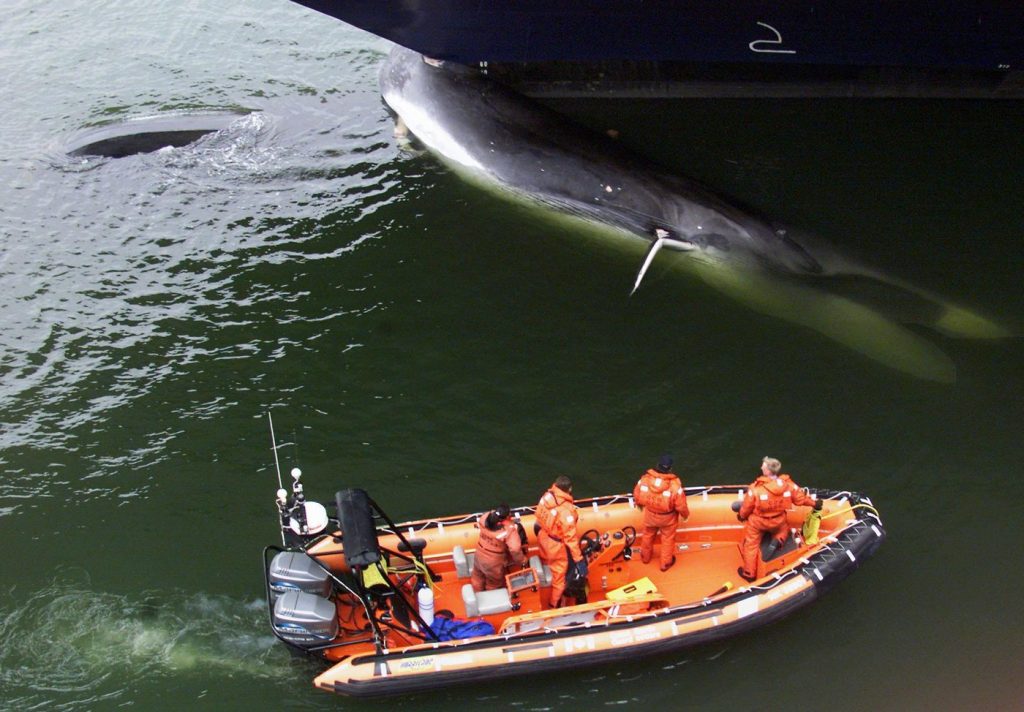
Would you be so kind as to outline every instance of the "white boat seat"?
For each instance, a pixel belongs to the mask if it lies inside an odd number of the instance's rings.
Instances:
[[[474,560],[474,553],[467,554],[461,545],[455,545],[453,548],[453,559],[456,570],[456,574],[457,578],[470,578]]]
[[[538,583],[542,587],[546,587],[551,585],[551,572],[549,566],[542,563],[538,555],[534,555],[529,558],[529,563],[536,575]]]
[[[478,592],[474,591],[472,585],[468,583],[462,586],[462,596],[466,609],[467,618],[507,612],[512,610],[512,604],[507,589],[503,588]]]

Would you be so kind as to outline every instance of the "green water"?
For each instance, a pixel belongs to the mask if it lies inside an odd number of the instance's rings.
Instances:
[[[478,705],[528,710],[624,707],[716,709],[806,707],[831,701],[836,709],[1011,709],[1024,703],[1020,545],[1024,520],[1015,505],[1024,373],[1021,339],[956,339],[908,326],[956,366],[953,384],[913,378],[801,324],[797,314],[765,314],[729,297],[666,252],[629,299],[643,247],[577,228],[468,185],[436,160],[400,150],[375,85],[387,44],[283,1],[156,3],[15,3],[0,10],[3,113],[0,117],[0,314],[0,534],[6,550],[0,589],[0,709],[450,709]],[[788,620],[725,644],[613,666],[437,692],[383,703],[340,699],[311,689],[316,664],[293,658],[272,639],[264,618],[259,551],[277,540],[272,499],[277,486],[264,414],[272,408],[284,467],[302,466],[309,495],[327,502],[341,486],[364,486],[398,519],[480,510],[499,500],[532,504],[557,473],[572,474],[582,496],[626,490],[659,453],[670,449],[687,484],[749,482],[763,454],[776,455],[801,484],[868,492],[883,514],[890,538],[873,559],[830,595]],[[680,173],[696,177],[885,271],[1021,332],[1021,166],[1024,117],[1019,103],[833,101],[571,102],[559,108],[595,128],[618,128],[625,143]],[[238,109],[256,113],[191,148],[89,164],[66,158],[60,147],[97,122],[194,108]]]

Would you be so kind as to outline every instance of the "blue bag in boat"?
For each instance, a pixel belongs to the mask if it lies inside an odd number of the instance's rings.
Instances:
[[[496,632],[494,626],[484,619],[472,620],[462,620],[437,614],[431,624],[431,629],[440,641],[469,638],[490,635]]]

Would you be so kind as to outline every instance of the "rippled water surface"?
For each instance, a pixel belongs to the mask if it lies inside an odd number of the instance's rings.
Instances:
[[[831,704],[837,709],[1007,709],[1024,704],[1019,556],[1024,519],[1014,504],[1024,395],[1021,182],[1024,115],[1018,102],[838,101],[563,102],[558,108],[596,129],[617,128],[625,144],[679,173],[696,177],[898,278],[1000,324],[1011,336],[995,339],[956,338],[915,324],[907,332],[950,365],[952,383],[914,377],[855,347],[860,335],[825,290],[769,309],[732,297],[715,276],[687,270],[680,255],[660,256],[636,296],[628,298],[643,246],[558,220],[470,185],[428,154],[398,146],[375,80],[389,44],[285,1],[8,3],[1,9],[0,166],[5,199],[0,203],[0,533],[6,545],[0,599],[0,709],[168,709],[379,708],[382,703],[340,700],[311,689],[316,667],[275,645],[264,619],[259,551],[276,540],[272,498],[277,485],[264,413],[273,408],[283,466],[302,465],[310,494],[326,502],[340,486],[366,487],[397,518],[481,510],[497,499],[531,504],[557,473],[570,473],[582,495],[624,491],[659,452],[671,449],[688,484],[748,482],[762,454],[777,454],[801,484],[863,490],[879,505],[891,536],[876,556],[827,598],[781,623],[723,645],[583,671],[419,695],[387,706],[445,709],[481,705],[531,710],[687,705],[700,710]],[[67,148],[98,127],[143,117],[226,111],[238,118],[189,146],[117,159],[69,157]]]

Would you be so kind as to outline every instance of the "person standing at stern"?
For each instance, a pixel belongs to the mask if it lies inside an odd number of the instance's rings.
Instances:
[[[766,456],[762,459],[761,474],[749,487],[740,505],[737,516],[745,525],[744,536],[741,545],[742,566],[737,573],[749,582],[755,578],[761,539],[764,532],[770,532],[774,539],[774,548],[778,550],[790,535],[787,512],[795,506],[809,505],[820,511],[822,503],[792,481],[788,474],[780,474],[781,463],[778,459]]]
[[[660,560],[660,571],[666,571],[674,565],[676,535],[680,519],[685,523],[690,515],[683,486],[677,475],[672,472],[673,458],[666,454],[661,457],[655,468],[646,470],[635,486],[633,493],[634,499],[643,511],[642,527],[641,560],[646,564],[651,562],[655,534],[660,534],[661,539]]]
[[[503,503],[493,510],[481,516],[478,521],[479,535],[471,577],[472,588],[477,592],[505,587],[505,574],[510,565],[522,568],[527,562],[517,524],[511,517],[508,505]]]
[[[538,533],[538,541],[541,557],[550,568],[552,580],[550,604],[553,609],[564,605],[562,598],[566,588],[570,564],[574,570],[574,578],[585,581],[587,574],[587,562],[580,548],[577,527],[578,515],[572,494],[572,481],[568,476],[560,475],[542,497],[535,510]]]

